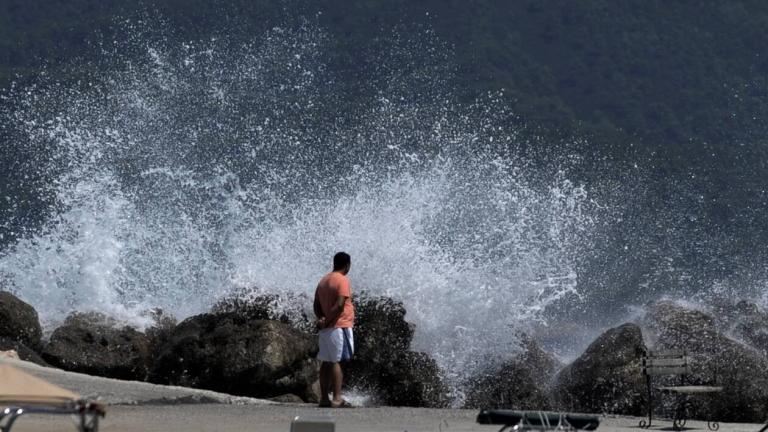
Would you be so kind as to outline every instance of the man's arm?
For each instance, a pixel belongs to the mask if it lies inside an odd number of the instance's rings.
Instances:
[[[320,319],[324,317],[317,292],[316,291],[313,306],[314,312],[317,318]]]
[[[336,321],[341,314],[343,310],[345,301],[348,297],[341,295],[339,295],[336,303],[333,307],[329,312],[328,316],[325,317],[325,327],[329,327],[335,324]]]
[[[320,304],[319,297],[316,290],[313,306],[314,312],[317,318],[315,325],[318,329],[322,329],[326,327],[326,319],[323,315],[322,308]]]

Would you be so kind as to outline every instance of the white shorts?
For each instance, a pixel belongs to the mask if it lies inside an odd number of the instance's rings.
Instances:
[[[316,359],[326,362],[334,362],[347,361],[351,359],[354,352],[354,342],[352,328],[327,328],[319,331],[319,351]]]

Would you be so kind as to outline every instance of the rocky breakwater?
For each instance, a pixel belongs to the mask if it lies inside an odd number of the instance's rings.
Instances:
[[[403,304],[386,297],[375,297],[362,293],[355,300],[356,315],[355,338],[355,356],[346,369],[346,376],[349,386],[358,388],[371,393],[385,405],[398,406],[431,407],[445,407],[448,403],[448,389],[441,379],[439,369],[435,361],[425,353],[411,351],[410,347],[415,327],[405,319],[406,311]]]
[[[685,349],[691,361],[692,371],[686,378],[688,384],[724,386],[724,391],[708,400],[699,400],[688,414],[693,418],[712,418],[728,422],[762,422],[768,405],[768,361],[763,347],[758,344],[765,324],[758,319],[764,313],[754,304],[713,311],[695,309],[667,300],[646,305],[644,317],[636,323],[628,323],[606,331],[593,342],[583,354],[557,374],[552,390],[552,399],[557,409],[598,413],[644,415],[647,410],[647,392],[641,368],[641,358],[645,350]],[[659,416],[670,415],[669,408],[675,403],[672,397],[660,397],[657,392],[655,405]],[[654,377],[654,386],[679,384],[679,376]],[[745,307],[752,311],[752,315],[742,314]]]
[[[61,326],[53,330],[48,341],[42,341],[40,324],[34,309],[11,294],[3,291],[0,295],[0,349],[15,349],[22,358],[72,371],[113,378],[201,388],[238,395],[296,402],[317,402],[319,397],[317,350],[317,339],[311,320],[305,313],[310,301],[304,296],[279,297],[274,295],[251,297],[238,295],[221,301],[210,312],[190,317],[178,324],[172,317],[155,311],[151,314],[156,324],[142,331],[97,312],[74,312],[65,319]],[[441,407],[448,403],[448,390],[441,380],[437,363],[426,354],[409,350],[414,329],[405,319],[405,310],[402,304],[388,298],[363,296],[357,297],[356,356],[346,369],[348,386],[372,393],[375,400],[388,405]]]
[[[89,313],[72,313],[65,320],[62,326],[54,330],[42,352],[43,358],[52,365],[66,370],[107,377],[130,380],[145,381],[151,361],[149,339],[145,334],[129,326],[122,326],[115,320],[100,313],[91,312]]]
[[[38,355],[41,345],[42,330],[37,313],[34,308],[9,292],[0,291],[0,351],[14,350],[20,359],[34,362],[40,364],[45,364],[44,360]]]
[[[722,323],[733,323],[742,329],[764,327],[765,323],[748,325],[752,317],[740,316],[738,308],[728,311],[721,310],[715,315],[707,311],[687,308],[675,303],[664,301],[649,306],[644,322],[654,342],[654,349],[682,348],[686,350],[692,361],[692,374],[688,377],[693,383],[714,384],[724,387],[723,393],[713,398],[713,402],[709,407],[703,406],[692,414],[699,418],[706,418],[709,414],[723,421],[746,422],[763,422],[768,408],[768,361],[762,348],[753,344],[749,339],[739,340],[730,327],[723,327]],[[754,304],[754,312],[763,314]]]
[[[268,320],[251,320],[234,312],[197,315],[184,320],[170,332],[164,345],[160,348],[149,378],[152,382],[208,389],[238,395],[266,398],[293,394],[308,402],[317,402],[319,395],[316,387],[318,366],[314,357],[318,350],[316,338],[278,321]]]
[[[591,343],[584,353],[558,373],[552,388],[552,398],[556,407],[568,411],[596,413],[611,413],[633,415],[644,415],[647,402],[646,382],[641,370],[641,358],[646,349],[640,327],[635,324],[628,323],[608,330]]]
[[[278,320],[256,319],[230,311],[220,311],[194,316],[177,325],[172,317],[154,311],[155,325],[142,331],[97,312],[74,312],[65,319],[61,326],[53,330],[48,341],[43,341],[41,327],[35,310],[9,292],[0,292],[0,350],[14,349],[20,358],[71,371],[112,378],[188,386],[256,397],[271,397],[292,393],[307,401],[316,401],[317,366],[314,359],[317,349],[315,337]]]
[[[502,361],[490,362],[480,372],[473,375],[465,382],[466,394],[464,408],[489,409],[548,410],[554,406],[550,396],[550,388],[555,372],[562,367],[559,361],[552,355],[541,349],[535,341],[525,334],[520,334],[520,352],[514,354],[508,359]]]

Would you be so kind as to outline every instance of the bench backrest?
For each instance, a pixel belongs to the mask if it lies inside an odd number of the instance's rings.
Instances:
[[[650,351],[643,357],[642,362],[643,374],[648,375],[683,375],[690,374],[690,366],[688,357],[685,350],[667,350],[665,351]]]

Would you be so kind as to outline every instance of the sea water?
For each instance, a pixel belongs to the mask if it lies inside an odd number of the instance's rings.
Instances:
[[[352,288],[401,300],[416,328],[413,347],[434,357],[450,383],[458,383],[479,359],[501,358],[517,351],[517,331],[547,322],[546,310],[559,302],[580,302],[596,287],[584,285],[583,262],[621,216],[628,186],[609,182],[587,185],[571,176],[580,155],[552,149],[521,134],[512,121],[513,111],[503,93],[480,95],[474,103],[460,103],[452,92],[449,51],[431,36],[415,40],[399,39],[381,57],[380,66],[363,99],[348,100],[344,92],[350,86],[328,69],[329,39],[320,27],[275,28],[248,41],[213,39],[183,42],[145,35],[156,30],[128,23],[124,38],[105,45],[97,59],[79,66],[79,79],[43,72],[37,84],[11,90],[3,119],[22,134],[13,149],[29,156],[23,170],[47,181],[38,193],[52,197],[43,225],[27,231],[0,253],[0,273],[18,295],[35,307],[49,331],[74,310],[97,310],[139,326],[149,324],[148,310],[158,307],[180,319],[206,311],[219,299],[233,292],[310,295],[338,250],[352,254]],[[414,54],[411,63],[391,65],[403,52]],[[581,305],[586,314],[600,310]],[[639,183],[641,175],[626,175]]]

